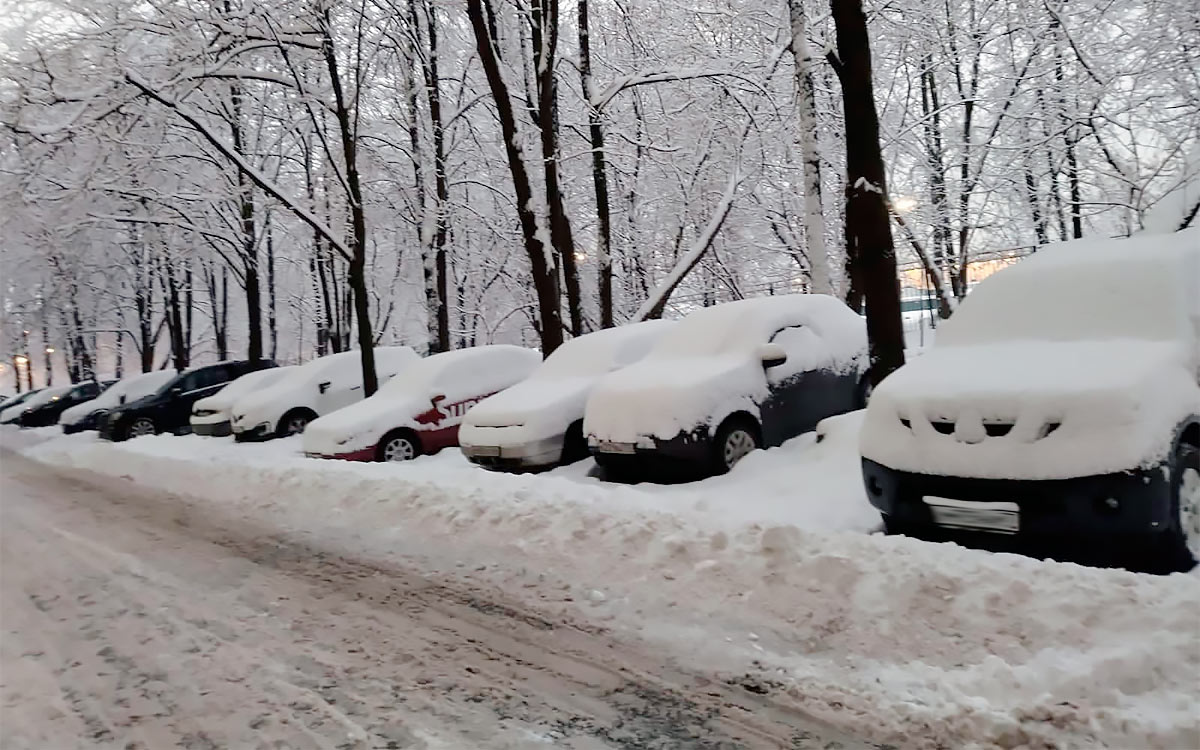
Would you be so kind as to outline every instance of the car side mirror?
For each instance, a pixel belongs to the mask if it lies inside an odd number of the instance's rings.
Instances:
[[[787,353],[780,345],[773,343],[769,343],[762,345],[759,349],[759,354],[763,367],[768,369],[782,365],[787,361]]]
[[[446,399],[446,396],[443,394],[430,395],[430,402],[435,406]]]
[[[322,394],[326,393],[331,386],[331,381],[325,381],[318,384],[319,393]]]
[[[183,392],[183,388],[179,385],[175,385],[170,388],[169,393],[172,395],[179,395]]]

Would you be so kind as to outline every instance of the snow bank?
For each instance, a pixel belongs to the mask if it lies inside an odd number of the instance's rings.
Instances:
[[[472,467],[456,452],[402,464],[343,464],[302,459],[299,437],[255,446],[162,435],[109,445],[86,435],[62,436],[22,450],[40,460],[127,477],[141,484],[201,497],[223,512],[262,520],[317,543],[369,556],[426,556],[443,573],[465,568],[542,609],[567,613],[651,641],[697,670],[713,671],[856,734],[904,748],[989,748],[1044,747],[1183,748],[1200,744],[1200,636],[1200,573],[1159,577],[1086,568],[861,533],[876,519],[863,495],[854,448],[859,414],[825,422],[822,443],[806,436],[747,458],[726,477],[678,487],[610,486],[588,478],[583,463],[538,476],[492,474]],[[14,432],[0,434],[7,447]]]

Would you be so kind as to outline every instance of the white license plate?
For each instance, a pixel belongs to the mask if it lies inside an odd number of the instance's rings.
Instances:
[[[501,449],[497,446],[474,446],[470,448],[470,453],[475,456],[484,457],[499,457],[501,454]]]
[[[606,441],[600,441],[597,447],[598,451],[604,453],[623,454],[627,454],[631,455],[636,453],[636,448],[634,443],[630,443]]]
[[[940,526],[1008,534],[1016,534],[1019,530],[1019,507],[1016,503],[1006,502],[971,502],[933,496],[924,496],[924,502],[929,506],[934,522]]]

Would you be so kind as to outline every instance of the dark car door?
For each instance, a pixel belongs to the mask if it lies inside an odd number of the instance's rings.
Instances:
[[[201,368],[186,375],[179,383],[172,387],[170,397],[164,409],[163,428],[173,431],[177,431],[188,425],[193,404],[197,401],[219,391],[230,379],[229,367],[223,364]]]
[[[853,398],[854,386],[854,375],[842,375],[823,368],[830,360],[828,346],[811,328],[801,325],[780,328],[770,340],[784,349],[788,356],[784,363],[767,371],[767,378],[770,394],[761,407],[764,444],[777,445],[790,438],[814,429],[822,418],[847,411]]]

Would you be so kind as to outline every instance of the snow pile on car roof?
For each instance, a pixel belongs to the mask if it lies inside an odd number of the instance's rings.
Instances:
[[[585,420],[585,433],[603,440],[634,442],[642,435],[668,439],[700,427],[717,428],[711,421],[740,410],[758,416],[758,405],[769,395],[769,385],[757,350],[784,328],[802,326],[809,345],[790,353],[785,368],[792,373],[815,368],[841,373],[865,370],[867,346],[864,321],[836,297],[799,294],[742,300],[695,311],[676,324],[643,360],[603,379],[589,398]]]
[[[994,274],[976,288],[939,331],[935,351],[940,348],[1019,340],[1059,341],[1132,339],[1180,341],[1196,337],[1200,317],[1200,227],[1168,235],[1145,235],[1116,239],[1085,239],[1049,245],[1011,267]]]
[[[231,409],[235,402],[244,396],[263,388],[276,384],[296,370],[297,366],[286,366],[264,369],[248,373],[234,380],[215,394],[197,402],[195,406],[199,408],[221,411]]]

